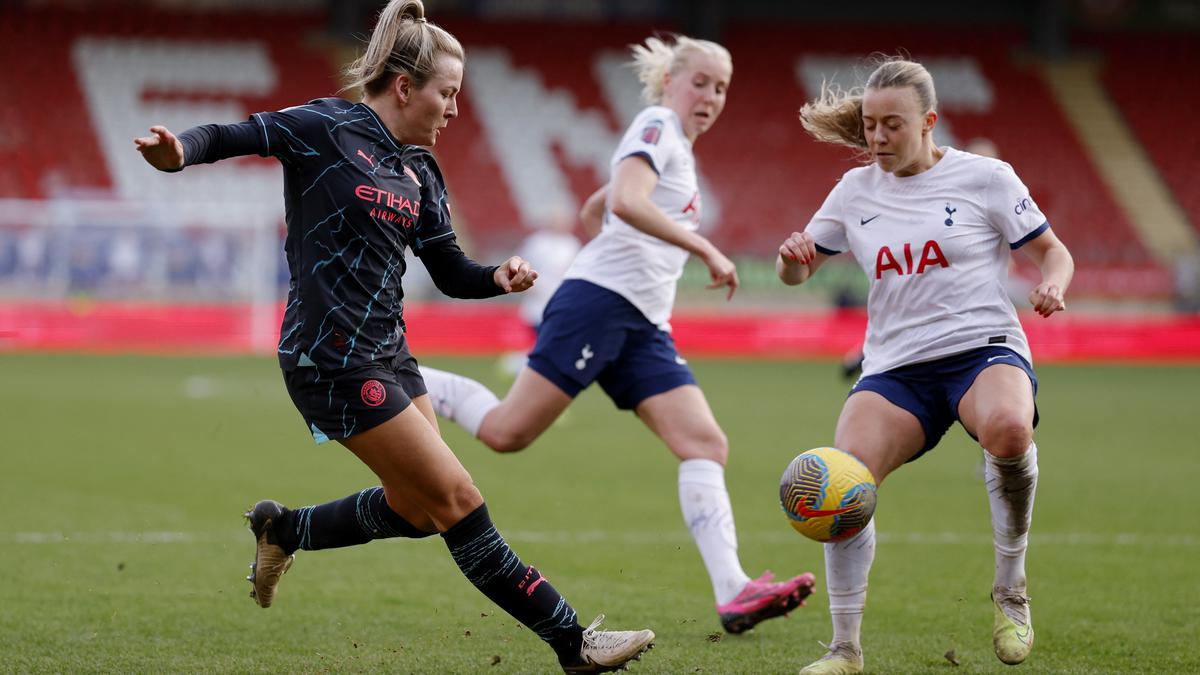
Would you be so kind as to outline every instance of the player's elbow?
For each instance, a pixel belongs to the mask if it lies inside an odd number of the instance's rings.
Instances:
[[[612,195],[609,207],[611,211],[615,216],[628,223],[636,219],[639,211],[637,200],[617,192]]]

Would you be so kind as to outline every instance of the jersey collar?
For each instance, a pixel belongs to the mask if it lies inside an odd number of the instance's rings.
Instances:
[[[380,132],[383,137],[395,150],[399,150],[404,145],[397,140],[391,133],[376,112],[368,105],[362,102],[355,104],[360,107],[368,113],[375,121]]]

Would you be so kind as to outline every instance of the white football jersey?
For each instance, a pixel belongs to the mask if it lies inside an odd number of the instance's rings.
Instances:
[[[864,376],[989,345],[1008,347],[1032,362],[1028,344],[1006,289],[1011,252],[1048,229],[1048,222],[1008,163],[944,147],[945,156],[928,170],[910,177],[896,177],[874,164],[849,170],[834,188],[806,228],[822,253],[831,254],[850,249],[869,279],[868,322],[863,371]]]
[[[566,274],[566,278],[583,279],[622,295],[643,313],[648,320],[664,330],[668,330],[677,284],[689,254],[686,250],[642,232],[614,215],[606,205],[602,230],[598,236],[585,245]],[[673,110],[661,106],[652,106],[643,110],[630,125],[612,157],[609,168],[614,171],[619,162],[630,156],[642,156],[660,176],[658,182],[649,199],[672,220],[690,230],[697,230],[700,220],[701,204],[691,143],[683,133],[680,119]]]

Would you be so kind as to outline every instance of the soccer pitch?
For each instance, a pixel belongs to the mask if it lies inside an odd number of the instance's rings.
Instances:
[[[0,480],[0,672],[554,672],[553,653],[462,579],[439,538],[384,541],[350,549],[299,553],[271,610],[261,610],[248,596],[253,543],[239,515],[256,500],[270,497],[294,507],[338,498],[376,482],[363,465],[337,444],[314,445],[284,391],[278,369],[270,358],[198,358],[0,354],[0,419],[4,419]],[[793,533],[779,509],[776,487],[781,471],[798,451],[829,443],[846,388],[831,362],[697,361],[692,364],[732,445],[728,480],[746,572],[818,573],[818,591],[806,607],[739,637],[721,634],[707,577],[679,514],[675,460],[634,416],[616,411],[600,392],[590,389],[540,441],[517,456],[498,456],[447,423],[443,432],[479,485],[499,529],[526,562],[536,565],[576,607],[583,623],[604,611],[608,628],[654,628],[658,646],[632,669],[644,673],[792,673],[819,656],[830,636],[821,547]],[[1194,495],[1200,472],[1199,366],[1040,366],[1040,473],[1028,567],[1037,645],[1021,673],[1200,672],[1200,501]],[[864,627],[867,673],[978,673],[1007,671],[991,652],[991,528],[977,447],[957,426],[934,452],[891,476],[878,495],[879,542]],[[429,358],[429,364],[469,374],[504,389],[493,359]]]

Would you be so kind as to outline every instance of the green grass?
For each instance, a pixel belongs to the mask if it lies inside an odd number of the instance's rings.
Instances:
[[[370,473],[338,445],[315,446],[287,398],[271,359],[0,355],[0,513],[0,672],[552,672],[552,654],[462,579],[439,539],[387,541],[340,551],[302,553],[281,587],[277,606],[263,612],[247,596],[252,543],[239,514],[258,498],[273,497],[293,506],[325,501],[375,483]],[[1039,643],[1021,673],[1200,672],[1200,501],[1194,495],[1200,471],[1200,367],[1041,366],[1040,487],[1028,566]],[[444,432],[479,485],[501,530],[522,557],[542,569],[587,620],[603,610],[611,627],[653,627],[659,644],[635,670],[644,673],[787,673],[818,657],[830,633],[823,590],[786,621],[769,622],[746,636],[720,636],[706,574],[678,514],[674,460],[639,422],[590,389],[538,443],[518,456],[494,455],[453,427]],[[956,428],[931,455],[889,477],[877,511],[880,538],[864,630],[868,673],[1012,673],[991,654],[989,591],[992,563],[986,495],[978,476],[978,449]],[[791,532],[775,500],[778,476],[797,451],[829,442],[845,389],[829,362],[704,361],[693,365],[734,447],[728,477],[746,571],[823,572],[821,547]],[[503,387],[491,360],[429,360]],[[952,648],[962,665],[955,668],[942,655]]]

